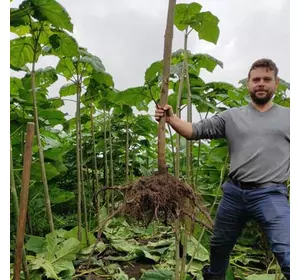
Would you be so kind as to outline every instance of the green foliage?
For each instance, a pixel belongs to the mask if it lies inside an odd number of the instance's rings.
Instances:
[[[149,270],[151,271],[147,271],[142,275],[141,280],[172,280],[173,278],[173,272],[166,270]]]
[[[40,274],[40,278],[43,274],[44,275],[49,278],[54,279],[69,279],[70,276],[74,275],[75,271],[72,261],[75,260],[76,255],[79,251],[81,246],[79,241],[76,238],[72,237],[65,239],[62,231],[55,231],[47,235],[43,239],[35,237],[31,237],[25,245],[27,250],[37,253],[35,256],[28,256],[29,264],[29,269],[32,271],[36,271]]]
[[[220,31],[218,25],[219,19],[210,12],[200,12],[202,7],[200,4],[193,2],[194,3],[185,4],[181,3],[176,5],[174,23],[177,28],[181,31],[188,29],[189,27],[194,30],[198,32],[198,36],[200,40],[202,39],[212,43],[216,44],[218,40]]]

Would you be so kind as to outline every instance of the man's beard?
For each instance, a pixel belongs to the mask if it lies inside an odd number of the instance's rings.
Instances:
[[[268,103],[272,98],[274,94],[273,92],[266,91],[262,90],[258,90],[256,91],[254,90],[250,92],[250,96],[253,102],[258,105],[264,105]],[[263,97],[257,96],[256,92],[258,92],[259,91],[264,91],[266,93]]]

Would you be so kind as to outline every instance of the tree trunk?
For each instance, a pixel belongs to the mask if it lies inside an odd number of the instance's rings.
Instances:
[[[44,160],[43,147],[42,148],[41,138],[40,134],[38,117],[37,100],[36,94],[35,79],[35,64],[34,62],[32,66],[31,77],[31,85],[33,97],[33,103],[34,119],[36,131],[36,135],[38,147],[39,157],[41,168],[41,172],[42,180],[44,188],[44,195],[46,212],[48,219],[50,230],[51,232],[54,231],[54,226],[52,213],[51,206],[49,191],[46,174],[46,172]],[[35,47],[34,54],[34,60],[35,62],[35,57],[36,49]]]
[[[100,228],[101,223],[100,212],[100,189],[98,175],[97,159],[96,154],[95,138],[94,129],[93,109],[93,105],[91,103],[90,108],[90,112],[91,126],[91,130],[93,150],[93,156],[94,172],[95,176],[96,194],[96,205],[97,217],[98,227]]]
[[[174,14],[175,10],[176,0],[169,0],[168,12],[166,29],[165,34],[164,47],[164,51],[163,62],[164,60],[163,69],[163,80],[161,88],[160,99],[160,106],[163,107],[167,104],[168,99],[169,81],[170,69],[172,46],[173,32],[174,18]],[[167,173],[167,168],[165,154],[165,117],[160,119],[158,127],[158,171],[162,173]]]
[[[15,210],[16,222],[16,229],[18,225],[19,209],[19,204],[18,197],[15,184],[14,175],[12,150],[12,146],[10,146],[10,182],[11,190],[13,201],[14,206]],[[30,277],[26,259],[26,252],[24,248],[22,250],[22,264],[25,277],[25,280],[30,280]]]
[[[114,177],[113,162],[113,158],[112,151],[113,153],[112,140],[112,136],[111,127],[112,129],[111,122],[111,115],[109,112],[109,142],[110,160],[110,186],[114,186]],[[112,208],[114,208],[114,194],[112,189],[111,191],[111,198]]]
[[[22,183],[20,197],[20,207],[16,209],[19,213],[18,218],[17,230],[16,239],[15,260],[14,273],[14,279],[19,280],[20,278],[21,263],[23,260],[23,266],[26,262],[26,258],[24,262],[25,253],[23,256],[24,250],[24,239],[26,224],[26,220],[28,204],[29,187],[30,179],[30,174],[32,158],[32,149],[34,138],[34,123],[27,123],[27,131],[25,147],[24,152],[23,166],[22,177]],[[26,278],[28,275],[28,268],[25,272]],[[25,267],[28,265],[26,263]]]
[[[77,91],[76,112],[76,149],[77,169],[77,186],[78,198],[77,202],[78,228],[78,238],[81,242],[82,238],[82,216],[81,218],[82,213],[81,209],[82,199],[81,178],[81,162],[80,149],[81,151],[80,142],[81,131],[80,122],[80,103],[81,91],[81,87],[79,79],[79,75],[77,73]]]
[[[129,122],[129,117],[127,113],[126,118],[126,136],[125,153],[125,175],[126,185],[128,185],[129,181]]]
[[[81,180],[82,184],[81,185],[82,193],[82,197],[84,216],[84,220],[85,230],[86,240],[87,246],[89,246],[88,233],[88,224],[87,209],[85,193],[84,177],[83,170],[83,150],[82,139],[80,136],[80,155],[81,159],[80,162]],[[81,126],[81,119],[80,121],[80,128]]]
[[[192,122],[192,109],[191,94],[189,78],[188,67],[188,62],[187,45],[188,35],[187,30],[186,30],[184,38],[184,65],[186,82],[187,92],[187,120],[188,122]],[[186,172],[188,184],[192,186],[193,185],[192,174],[192,141],[188,140],[186,140],[186,162],[187,172]]]
[[[104,104],[104,161],[105,167],[104,165],[105,171],[104,169],[105,179],[105,187],[108,187],[109,183],[108,170],[107,153],[107,139],[106,134],[107,130],[106,117],[106,104]],[[110,194],[109,190],[106,190],[105,193],[106,202],[107,206],[107,214],[111,213],[110,212]]]

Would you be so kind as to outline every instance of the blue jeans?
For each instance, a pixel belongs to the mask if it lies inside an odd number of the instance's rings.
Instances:
[[[254,219],[260,223],[270,243],[271,248],[281,267],[282,272],[289,280],[290,270],[290,208],[287,196],[287,187],[281,184],[264,187],[253,190],[243,190],[230,181],[222,185],[223,191],[223,196],[218,207],[213,234],[211,239],[210,250],[210,262],[209,275],[225,275],[229,262],[230,254],[246,222],[250,219]]]

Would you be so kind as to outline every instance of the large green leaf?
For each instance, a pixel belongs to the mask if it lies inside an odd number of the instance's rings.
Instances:
[[[76,70],[74,65],[70,57],[64,57],[60,59],[56,67],[57,74],[58,73],[63,74],[66,79],[68,80],[72,78],[76,73]]]
[[[80,57],[80,62],[81,62],[90,64],[95,72],[104,72],[105,70],[105,68],[102,62],[97,56],[91,55],[87,55]]]
[[[74,38],[64,31],[60,30],[55,30],[51,36],[49,38],[49,44],[50,42],[52,48],[51,53],[58,56],[59,57],[72,57],[77,56],[79,55],[78,44],[76,40]]]
[[[191,61],[192,59],[192,63],[198,70],[198,72],[201,68],[203,68],[210,72],[214,72],[213,71],[218,64],[222,69],[223,67],[223,63],[219,60],[210,55],[206,54],[199,54],[201,53],[193,55],[192,54]],[[196,73],[198,74],[200,72]]]
[[[45,238],[37,236],[29,236],[29,238],[25,245],[26,250],[31,251],[37,254],[38,253],[44,252],[45,248],[44,249],[45,243]]]
[[[39,20],[42,21],[49,21],[54,27],[65,29],[71,32],[73,32],[73,24],[71,23],[71,19],[69,15],[65,9],[61,4],[54,0],[30,0],[31,4],[32,2],[32,7],[34,11],[34,17]]]
[[[218,40],[220,31],[218,26],[219,20],[219,19],[210,12],[204,12],[197,14],[194,18],[195,22],[191,24],[191,27],[195,29],[198,33],[199,40],[200,39],[202,39],[212,43],[216,44]]]
[[[146,69],[145,76],[145,82],[148,83],[152,82],[156,77],[157,79],[159,75],[162,71],[162,61],[157,61],[153,63],[152,63],[149,68]]]
[[[249,280],[274,280],[275,278],[275,274],[253,274],[248,276],[244,279]],[[282,277],[278,278],[281,279],[281,278]]]
[[[61,124],[65,122],[65,114],[59,110],[53,109],[47,109],[41,110],[40,108],[39,113],[39,117],[42,118],[51,125]]]
[[[54,267],[51,263],[51,262],[45,259],[41,258],[35,258],[37,259],[33,259],[30,263],[30,269],[33,270],[37,270],[42,269],[45,271],[45,275],[49,278],[51,279],[60,280],[60,279],[56,273]]]
[[[31,173],[31,179],[36,181],[38,182],[42,182],[41,174],[41,170],[40,163],[38,162],[34,162],[33,164],[32,162]],[[53,165],[49,163],[45,163],[46,173],[47,179],[50,180],[55,177],[59,175],[60,173]]]
[[[11,8],[10,11],[10,26],[12,27],[16,27],[29,25],[28,9],[20,7],[19,9],[15,8]]]
[[[77,93],[77,85],[73,83],[69,83],[65,85],[64,85],[60,88],[59,93],[61,97],[67,96],[71,96]]]
[[[34,53],[33,48],[34,44],[33,39],[32,37],[19,37],[21,38],[17,38],[10,41],[10,64],[14,66],[19,68],[25,66],[25,64],[34,62]],[[40,53],[36,53],[36,57],[35,62],[37,61]]]
[[[197,240],[193,237],[191,237],[188,242],[187,247],[187,253],[189,256],[193,256],[196,249],[196,252],[194,258],[196,260],[203,261],[207,261],[209,258],[209,254],[206,248],[201,244],[199,244]]]
[[[71,230],[65,233],[64,238],[70,238],[72,237],[77,238],[78,234],[78,227],[76,226]],[[87,247],[86,238],[86,234],[84,229],[82,227],[82,239],[81,243],[83,248],[86,247]],[[92,233],[88,233],[88,239],[90,243],[91,244],[97,241],[95,237]]]
[[[56,72],[54,68],[50,66],[47,67],[42,69],[40,69],[36,70],[35,75],[35,84],[36,88],[37,88],[41,87],[46,88],[53,84],[53,83],[57,81],[58,78]],[[25,75],[25,76],[22,80],[23,86],[27,89],[31,89],[31,74],[29,73]]]
[[[14,77],[10,77],[10,94],[14,96],[18,96],[19,94],[19,90],[22,89],[23,89],[23,85],[21,80],[18,78]]]
[[[114,85],[113,79],[111,75],[105,72],[100,70],[99,72],[98,72],[94,70],[92,74],[94,80],[98,82],[98,84],[103,84],[107,86],[108,87],[113,87]]]
[[[60,263],[58,262],[67,261],[71,261],[75,259],[76,255],[80,250],[81,244],[80,246],[80,242],[78,239],[71,237],[63,242],[60,247],[55,250],[55,254],[53,259],[51,260],[54,265]]]
[[[122,104],[130,106],[135,106],[140,110],[148,110],[147,106],[150,102],[152,100],[149,91],[144,87],[133,87],[120,92],[116,95],[116,99],[115,102],[119,104]]]
[[[181,31],[182,31],[188,27],[193,21],[194,16],[199,13],[202,7],[200,4],[193,2],[192,3],[186,4],[181,3],[176,5],[175,10],[174,23],[177,28]]]
[[[147,271],[142,275],[141,280],[173,280],[173,272],[168,270],[150,270],[148,271]]]

